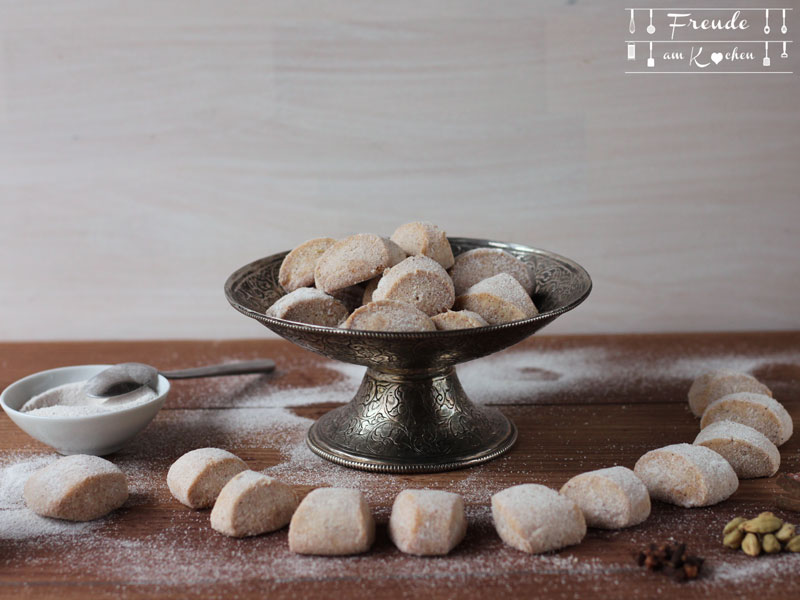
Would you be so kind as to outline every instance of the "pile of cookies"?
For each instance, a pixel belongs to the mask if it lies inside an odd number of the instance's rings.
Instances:
[[[288,292],[266,310],[267,316],[315,325],[374,331],[425,331],[463,329],[505,323],[532,317],[539,313],[531,297],[534,290],[534,278],[526,264],[506,251],[495,248],[477,248],[454,256],[445,232],[435,225],[425,222],[413,222],[399,226],[390,238],[366,233],[356,234],[337,241],[332,238],[318,238],[310,240],[293,249],[284,259],[279,272],[279,284]]]

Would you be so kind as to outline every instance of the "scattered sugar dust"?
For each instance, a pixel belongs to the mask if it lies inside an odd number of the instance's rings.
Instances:
[[[220,408],[281,408],[333,403],[345,403],[354,395],[366,371],[366,367],[347,363],[332,361],[324,361],[321,366],[335,373],[336,377],[333,381],[323,385],[307,387],[284,387],[275,385],[271,379],[265,378],[255,382],[252,377],[246,376],[219,378],[211,378],[192,383],[194,392],[203,396],[206,403],[221,404]],[[309,363],[299,363],[281,368],[308,369]]]
[[[352,577],[356,568],[365,579],[429,577],[435,582],[483,577],[501,578],[506,573],[555,573],[607,583],[609,572],[635,571],[634,566],[601,556],[581,559],[567,552],[532,557],[505,547],[493,531],[488,498],[506,484],[490,479],[482,466],[458,473],[447,483],[356,471],[333,465],[313,454],[305,444],[305,433],[312,420],[297,415],[289,408],[346,401],[354,394],[365,368],[333,361],[324,365],[340,375],[333,384],[296,389],[282,389],[265,384],[238,395],[228,393],[230,384],[221,379],[197,388],[200,403],[220,399],[237,410],[201,409],[163,411],[130,446],[112,458],[130,479],[132,517],[125,508],[103,520],[87,523],[70,523],[37,517],[25,508],[21,489],[29,474],[58,458],[53,454],[4,454],[0,459],[0,565],[14,565],[20,560],[49,572],[87,573],[110,580],[171,586],[203,583],[261,581],[274,585],[283,581]],[[385,524],[392,498],[402,489],[415,485],[443,489],[464,495],[470,526],[467,539],[451,556],[431,559],[403,555],[393,548],[384,533],[370,554],[346,558],[297,556],[288,551],[285,531],[246,540],[230,540],[210,530],[207,512],[190,511],[176,505],[170,497],[163,476],[171,458],[203,445],[227,448],[266,447],[277,449],[282,461],[262,471],[304,488],[322,485],[360,488],[374,507],[378,521]],[[691,379],[704,370],[723,366],[751,372],[769,362],[798,362],[800,353],[763,358],[736,356],[689,356],[661,361],[655,371],[641,374],[641,362],[626,361],[602,347],[570,350],[529,349],[505,352],[460,366],[458,371],[468,395],[481,403],[503,403],[523,397],[564,393],[601,381],[613,386],[633,386],[644,377],[659,381]],[[791,574],[800,569],[800,555],[786,555],[762,561],[712,560],[707,584],[768,582],[775,574]],[[671,531],[676,526],[673,513],[653,519],[655,530]],[[653,527],[624,533],[637,543],[652,541]],[[143,531],[130,520],[155,519],[160,526]],[[39,551],[49,547],[57,551],[43,557]],[[527,479],[536,483],[535,474],[525,473]],[[615,534],[591,534],[596,538]]]
[[[775,556],[754,559],[741,553],[737,553],[734,557],[728,557],[725,561],[714,565],[708,579],[708,583],[728,583],[750,585],[755,581],[783,578],[787,576],[800,577],[800,555],[792,553],[785,553]]]
[[[679,357],[673,356],[644,357],[633,353],[614,352],[606,347],[583,347],[568,349],[527,348],[502,352],[458,366],[458,375],[466,392],[475,402],[483,404],[519,404],[545,402],[558,402],[576,391],[592,389],[597,394],[607,394],[612,400],[633,391],[640,392],[648,387],[668,385],[686,385],[703,372],[724,368],[750,373],[775,364],[792,364],[800,366],[800,351],[761,355],[725,354],[721,355],[695,354],[688,353]]]
[[[640,354],[619,351],[602,346],[582,346],[573,348],[526,347],[508,350],[458,365],[457,372],[465,391],[478,404],[524,404],[574,402],[579,400],[572,396],[576,391],[591,389],[595,395],[606,396],[614,402],[621,394],[646,391],[648,387],[670,385],[688,386],[689,382],[703,372],[723,367],[751,373],[773,364],[794,364],[800,366],[800,351],[769,354],[698,354],[689,349],[683,354],[670,353],[644,357]],[[335,379],[327,384],[308,387],[288,387],[276,385],[269,378],[254,382],[243,376],[205,380],[192,389],[205,398],[203,406],[267,408],[284,408],[348,402],[356,392],[365,372],[366,367],[335,361],[323,360],[315,365],[336,373]],[[310,366],[306,358],[281,367],[285,369],[306,369]]]

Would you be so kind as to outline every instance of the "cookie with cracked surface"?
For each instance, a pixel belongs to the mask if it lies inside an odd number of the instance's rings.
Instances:
[[[467,527],[463,500],[459,494],[437,490],[422,490],[406,489],[399,493],[393,504],[389,525],[390,536],[395,545],[404,553],[426,556],[446,555],[464,538]]]
[[[295,290],[281,297],[271,306],[267,310],[265,314],[271,317],[303,323],[333,327],[338,326],[348,315],[348,309],[341,301],[318,289],[305,287]]]
[[[468,288],[483,280],[501,273],[507,273],[517,280],[529,296],[533,293],[535,283],[528,265],[508,252],[498,248],[476,248],[458,255],[450,272],[455,288],[456,296],[463,295]]]
[[[707,506],[719,503],[731,496],[738,488],[738,479],[731,465],[720,455],[706,447],[682,443],[667,446],[647,452],[635,463],[634,472],[646,485],[651,498],[688,508]]]
[[[788,441],[793,432],[793,423],[792,418],[780,402],[766,395],[746,392],[737,392],[723,397],[711,403],[705,411],[701,419],[701,429],[704,429],[713,423],[726,420],[743,424],[753,428],[765,435],[774,445],[779,446]]]
[[[511,487],[494,494],[491,498],[491,508],[496,530],[503,541],[510,546],[527,553],[542,553],[580,543],[586,533],[586,524],[582,511],[573,500],[545,486],[537,484],[524,484]]]
[[[772,397],[771,390],[751,375],[727,369],[720,369],[703,373],[694,380],[688,392],[688,403],[693,414],[700,417],[710,404],[720,398],[731,393],[744,392],[759,393]]]
[[[435,315],[431,317],[435,325],[437,330],[450,330],[465,329],[488,326],[489,324],[477,313],[467,310],[454,311],[448,310],[448,311]]]
[[[396,244],[390,240],[374,234],[360,233],[340,240],[329,247],[317,261],[315,269],[315,284],[317,288],[329,293],[369,280],[382,274],[384,270],[395,265],[406,258],[406,253]]]
[[[291,551],[300,554],[323,555],[348,555],[366,552],[372,545],[375,535],[375,523],[368,504],[359,490],[346,488],[317,488],[309,493],[300,504],[292,517],[289,528],[289,547]]]
[[[172,464],[167,475],[167,484],[173,496],[181,503],[191,508],[198,509],[212,506],[224,485],[239,472],[247,470],[247,465],[239,458],[230,452],[217,448],[199,448],[191,451],[183,455]]]
[[[500,324],[529,318],[538,314],[538,310],[530,297],[516,279],[507,273],[500,273],[477,283],[468,289],[461,295],[457,297],[454,305],[457,310],[467,310],[477,313],[490,325]]]
[[[435,331],[435,326],[429,316],[413,306],[403,303],[384,300],[372,302],[357,309],[345,320],[340,327],[347,329],[374,331],[401,332],[428,331]]]
[[[251,470],[247,470],[239,473],[229,480],[221,490],[214,505],[210,518],[211,528],[230,537],[244,537],[257,535],[274,531],[283,527],[289,523],[298,503],[295,493],[288,485],[273,478]]]
[[[636,525],[646,520],[651,510],[650,497],[646,486],[630,469],[620,466],[616,466],[583,473],[572,478],[561,488],[560,493],[573,499],[580,507],[586,520],[587,526],[606,529],[618,529]]]
[[[454,258],[451,247],[444,230],[429,222],[411,222],[399,226],[394,232],[390,238],[410,256],[426,256],[437,262],[446,270],[454,265]]]
[[[23,491],[24,500],[29,509],[41,516],[72,521],[88,521],[100,518],[123,505],[128,497],[127,479],[120,469],[111,462],[97,456],[83,455],[72,455],[64,457],[33,473],[25,483]]]
[[[410,304],[430,316],[441,313],[451,308],[455,300],[454,287],[452,281],[444,268],[434,260],[425,256],[411,256],[385,271],[372,295],[372,301],[388,300]]]
[[[693,443],[707,447],[721,455],[729,462],[740,479],[747,479],[772,476],[777,472],[780,466],[780,453],[777,447],[764,435],[752,427],[731,421],[718,421],[702,429]]]
[[[296,247],[284,258],[279,271],[279,283],[288,293],[300,288],[314,286],[314,275],[316,263],[325,251],[337,241],[333,238],[324,237],[309,240]]]

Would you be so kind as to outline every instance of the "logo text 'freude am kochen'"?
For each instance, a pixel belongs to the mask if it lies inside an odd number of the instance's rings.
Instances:
[[[790,57],[793,41],[790,37],[793,7],[763,8],[646,8],[630,7],[625,9],[628,30],[626,74],[793,74]]]

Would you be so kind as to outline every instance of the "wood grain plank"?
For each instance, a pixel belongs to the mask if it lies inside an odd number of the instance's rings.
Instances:
[[[529,556],[504,546],[494,531],[487,507],[490,494],[510,485],[531,481],[557,488],[578,472],[618,464],[632,467],[637,458],[652,447],[694,439],[698,424],[685,405],[686,379],[659,377],[656,365],[691,355],[696,366],[722,359],[755,366],[796,420],[800,417],[800,361],[788,362],[797,350],[800,332],[735,334],[574,337],[542,337],[517,346],[506,360],[514,363],[514,353],[536,358],[568,352],[582,356],[600,344],[615,361],[639,361],[639,370],[624,379],[605,377],[585,366],[594,378],[574,380],[576,388],[538,404],[523,396],[500,407],[520,428],[519,442],[508,455],[480,467],[443,474],[397,476],[361,473],[328,464],[303,450],[302,435],[306,425],[336,404],[212,408],[224,387],[175,386],[176,400],[127,448],[109,457],[130,476],[133,492],[126,506],[90,529],[73,535],[0,540],[0,598],[67,597],[225,597],[376,597],[482,598],[496,593],[564,598],[601,593],[608,597],[754,597],[768,591],[777,598],[800,594],[800,555],[751,559],[720,547],[720,527],[733,516],[771,510],[796,522],[800,515],[774,509],[775,478],[743,481],[734,497],[714,507],[687,510],[656,502],[648,522],[622,532],[591,530],[580,545],[541,557]],[[190,511],[172,499],[165,485],[166,470],[177,456],[198,445],[218,445],[237,453],[253,468],[282,475],[302,494],[318,485],[347,485],[363,489],[379,522],[377,542],[369,554],[350,558],[302,558],[288,553],[286,531],[244,540],[230,540],[209,530],[207,511]],[[0,344],[0,386],[22,374],[68,362],[148,358],[168,368],[212,360],[268,355],[305,373],[274,382],[285,389],[325,389],[341,374],[323,360],[284,342],[243,340],[224,342],[58,343]],[[393,496],[406,486],[454,490],[465,496],[470,524],[467,539],[449,557],[429,559],[405,556],[393,547],[385,530]],[[648,543],[672,538],[687,541],[692,551],[708,558],[704,579],[683,586],[635,567],[633,554]],[[0,416],[0,466],[51,454],[50,450],[28,437]],[[782,471],[800,471],[800,442],[796,436],[782,447]]]

